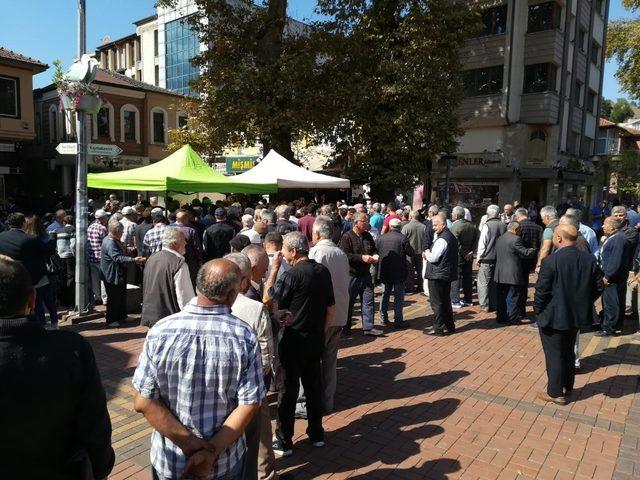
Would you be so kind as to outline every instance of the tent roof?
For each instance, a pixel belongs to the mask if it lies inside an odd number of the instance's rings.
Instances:
[[[203,192],[232,193],[268,193],[277,191],[276,181],[270,183],[266,180],[257,182],[247,181],[225,176],[213,170],[198,154],[190,145],[185,145],[180,149],[159,162],[136,169],[88,175],[88,187],[95,188],[146,191]]]
[[[312,188],[316,189],[335,188],[350,188],[350,180],[326,175],[313,172],[292,163],[273,150],[272,149],[263,160],[250,170],[234,177],[236,180],[246,182],[258,182],[277,183],[278,188]]]

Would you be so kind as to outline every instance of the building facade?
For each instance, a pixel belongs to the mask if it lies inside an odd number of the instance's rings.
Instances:
[[[23,196],[28,190],[28,180],[24,174],[29,161],[28,156],[28,149],[36,138],[38,117],[34,113],[33,90],[32,76],[48,69],[47,65],[39,61],[4,48],[0,47],[0,201],[10,196]]]
[[[495,0],[483,2],[481,33],[466,41],[462,52],[463,64],[464,98],[459,113],[464,134],[459,140],[459,146],[450,168],[450,202],[462,201],[478,208],[491,203],[505,204],[520,199],[526,206],[531,200],[541,204],[557,204],[564,198],[576,193],[587,204],[592,202],[596,193],[590,184],[595,162],[594,152],[602,90],[606,29],[609,6],[609,0]],[[439,164],[435,171],[434,189],[441,194],[444,187],[445,164]]]
[[[168,131],[185,125],[187,117],[180,109],[184,96],[111,71],[99,69],[94,82],[104,100],[103,108],[95,115],[90,115],[87,127],[90,143],[118,145],[123,151],[117,158],[89,156],[89,172],[96,172],[135,168],[164,159],[167,155]],[[59,195],[68,195],[72,190],[75,173],[75,155],[59,155],[54,148],[59,142],[76,142],[74,114],[60,109],[58,92],[53,84],[35,92],[35,111],[40,120],[38,141],[41,149],[38,156],[44,159],[52,173],[51,178],[56,184],[51,186]]]

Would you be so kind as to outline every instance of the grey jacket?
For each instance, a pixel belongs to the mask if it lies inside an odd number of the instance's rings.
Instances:
[[[100,266],[103,278],[106,283],[115,284],[122,284],[126,282],[124,265],[133,262],[133,258],[124,254],[124,249],[120,241],[107,236],[102,241]]]

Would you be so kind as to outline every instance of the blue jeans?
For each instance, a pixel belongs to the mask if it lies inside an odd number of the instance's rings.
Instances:
[[[400,281],[398,282],[387,282],[383,283],[383,291],[380,310],[381,319],[382,319],[384,323],[388,323],[388,313],[389,302],[392,290],[394,294],[394,323],[400,326],[403,322],[403,310],[405,291],[405,281]]]
[[[609,284],[604,290],[602,298],[604,314],[602,322],[602,330],[611,333],[621,329],[623,324],[625,312],[625,285],[623,281],[617,283]]]
[[[370,275],[358,277],[350,276],[349,293],[349,305],[347,323],[343,330],[350,333],[351,328],[354,306],[357,298],[359,297],[361,302],[362,319],[363,325],[363,330],[369,330],[373,328],[374,322],[374,289],[372,279]]]
[[[215,477],[215,480],[243,480],[245,475],[245,463],[246,451],[239,462],[226,474],[222,476]],[[152,480],[173,480],[169,477],[166,477],[160,474],[152,466]]]

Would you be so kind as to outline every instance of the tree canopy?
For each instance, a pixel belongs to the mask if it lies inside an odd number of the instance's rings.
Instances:
[[[607,44],[607,58],[616,60],[618,64],[618,68],[616,76],[623,90],[627,92],[635,99],[640,99],[640,18],[617,20],[610,23],[608,27]],[[640,0],[621,0],[624,7],[633,11],[640,9]]]

